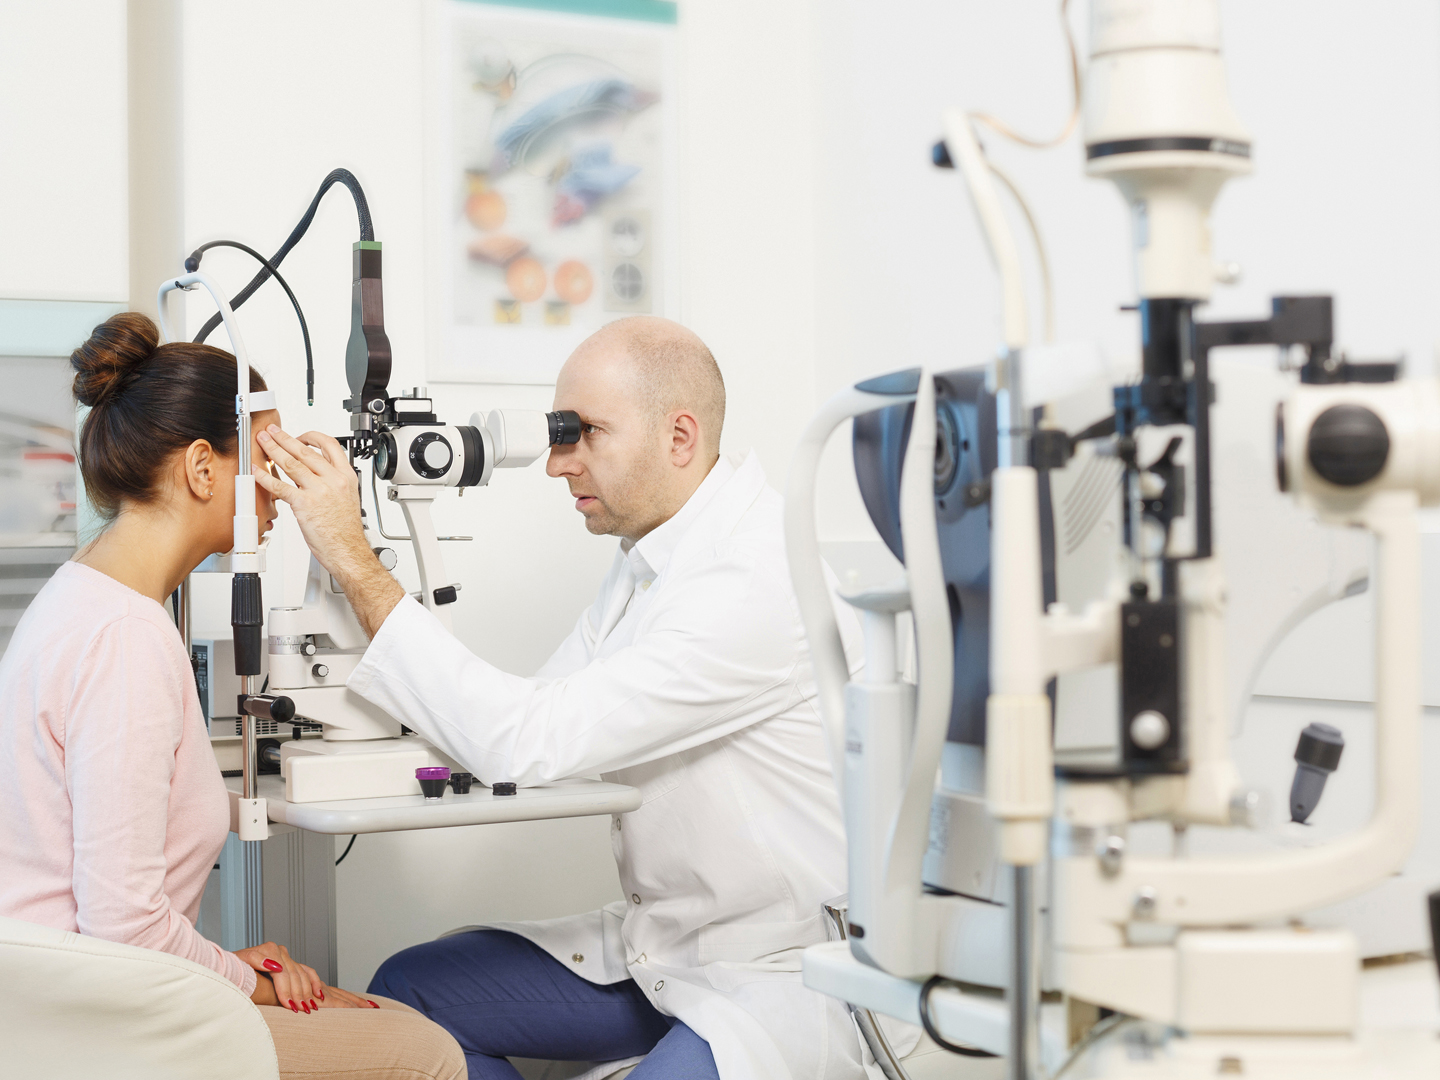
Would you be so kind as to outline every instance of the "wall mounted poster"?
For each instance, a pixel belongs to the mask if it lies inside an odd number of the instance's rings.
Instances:
[[[431,364],[431,380],[550,384],[572,349],[602,324],[630,314],[672,314],[674,301],[669,150],[672,106],[666,80],[674,28],[656,23],[537,11],[454,0],[443,5],[436,52],[438,120],[433,135],[432,184],[435,224],[437,319],[444,332]]]

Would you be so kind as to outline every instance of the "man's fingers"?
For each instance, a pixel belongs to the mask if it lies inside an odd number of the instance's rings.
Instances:
[[[337,468],[344,467],[348,469],[348,457],[344,449],[336,439],[329,435],[318,431],[310,431],[300,436],[298,442],[319,450],[329,463]]]
[[[258,437],[268,457],[273,461],[299,486],[318,472],[313,466],[319,463],[317,456],[296,439],[273,424],[259,433]]]
[[[291,494],[297,490],[294,486],[285,483],[272,475],[267,471],[257,466],[252,465],[252,473],[258,486],[275,498],[290,502]]]

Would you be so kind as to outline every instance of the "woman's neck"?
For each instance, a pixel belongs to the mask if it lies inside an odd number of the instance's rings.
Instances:
[[[196,542],[196,531],[186,527],[186,523],[173,517],[137,509],[127,509],[92,543],[77,553],[74,560],[111,577],[137,592],[163,604],[188,574],[209,552],[201,549],[208,545]]]

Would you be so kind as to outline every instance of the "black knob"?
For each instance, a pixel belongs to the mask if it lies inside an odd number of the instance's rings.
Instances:
[[[469,794],[474,778],[472,773],[462,771],[452,771],[450,778],[450,786],[456,795]]]
[[[1372,410],[1362,405],[1345,404],[1333,406],[1321,413],[1312,424],[1307,441],[1307,454],[1310,465],[1319,476],[1333,484],[1346,487],[1364,484],[1380,474],[1388,458],[1390,441],[1384,421]]]
[[[1291,820],[1303,824],[1314,810],[1320,799],[1328,778],[1338,767],[1345,744],[1343,734],[1333,726],[1317,722],[1309,724],[1301,732],[1294,756],[1297,766],[1290,795]]]
[[[517,789],[516,783],[511,782],[497,782],[492,785],[492,794],[495,796],[515,796]]]

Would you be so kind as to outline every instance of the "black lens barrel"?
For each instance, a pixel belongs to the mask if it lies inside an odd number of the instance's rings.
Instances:
[[[579,441],[581,434],[581,422],[577,412],[567,410],[548,412],[549,436],[550,445],[569,445]]]

